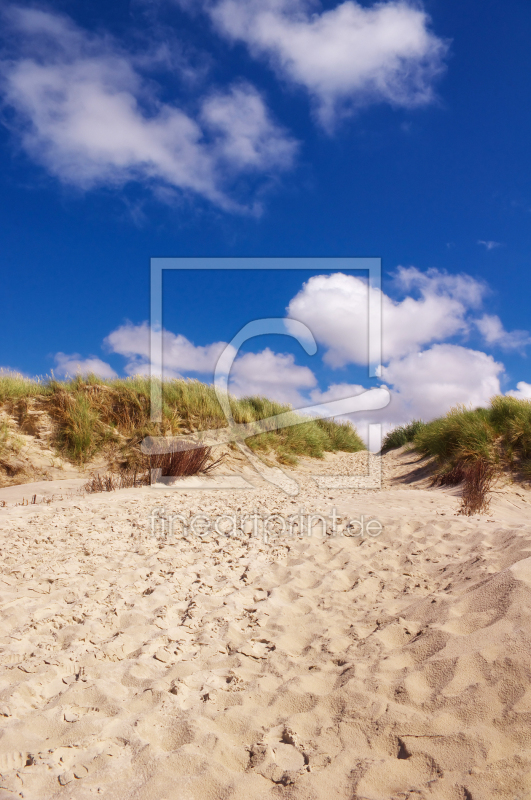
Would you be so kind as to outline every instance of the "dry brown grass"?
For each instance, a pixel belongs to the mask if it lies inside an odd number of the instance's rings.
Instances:
[[[495,466],[485,458],[477,458],[468,462],[458,462],[450,469],[437,473],[431,480],[431,486],[455,486],[463,483],[460,509],[458,513],[470,516],[477,513],[485,513],[489,510],[490,500],[489,492],[496,474]]]
[[[160,453],[153,452],[149,455],[150,469],[160,469],[162,476],[173,477],[178,477],[194,475],[201,473],[206,474],[223,462],[224,457],[212,460],[212,447],[195,445],[174,440],[165,444],[159,443]]]
[[[478,459],[463,468],[463,486],[460,513],[469,516],[478,513],[485,513],[489,510],[490,500],[489,492],[495,476],[495,470],[492,464],[484,459]]]
[[[83,487],[87,493],[106,492],[114,491],[118,489],[133,488],[149,484],[149,472],[138,473],[135,471],[124,471],[119,473],[112,473],[100,475],[99,473],[92,475],[90,479]]]

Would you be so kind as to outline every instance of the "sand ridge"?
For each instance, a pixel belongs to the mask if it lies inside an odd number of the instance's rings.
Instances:
[[[245,493],[180,493],[141,489],[0,509],[1,572],[0,577],[0,798],[143,798],[198,800],[205,798],[338,798],[384,800],[403,798],[525,798],[531,794],[531,626],[531,524],[514,498],[496,497],[488,517],[467,519],[456,514],[459,502],[455,492],[395,486],[390,478],[401,470],[389,461],[383,491],[316,491],[314,481],[300,470],[301,495],[294,499],[265,484]],[[228,511],[292,514],[295,509],[327,513],[336,506],[344,535],[260,538],[240,530],[236,536],[178,537],[171,543],[151,534],[149,513],[163,504],[167,512],[219,514]],[[379,519],[384,529],[377,538],[351,536],[346,523],[361,514]]]

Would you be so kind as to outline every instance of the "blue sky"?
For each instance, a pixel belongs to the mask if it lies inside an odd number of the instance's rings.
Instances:
[[[393,400],[382,418],[389,425],[415,415],[434,416],[455,402],[485,402],[497,390],[531,397],[528,304],[531,203],[529,144],[531,137],[531,91],[528,45],[531,34],[531,6],[525,0],[409,3],[311,2],[307,0],[169,0],[87,4],[67,0],[42,4],[4,4],[0,61],[2,302],[0,365],[32,375],[93,367],[108,374],[146,368],[142,325],[149,317],[149,258],[159,256],[261,257],[381,257],[389,341],[382,380],[392,389]],[[249,344],[234,379],[235,391],[266,391],[297,403],[373,385],[355,349],[341,352],[341,323],[348,342],[363,323],[356,276],[334,277],[332,268],[319,285],[302,274],[172,275],[165,289],[165,326],[171,336],[168,373],[209,379],[216,343],[230,341],[241,323],[257,317],[299,313],[319,329],[317,356],[310,357],[286,337],[264,337]]]

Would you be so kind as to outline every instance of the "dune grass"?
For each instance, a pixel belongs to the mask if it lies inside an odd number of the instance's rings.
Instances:
[[[92,404],[90,396],[58,390],[51,395],[53,402],[53,407],[52,415],[60,421],[56,434],[56,444],[59,450],[68,455],[71,460],[78,463],[83,463],[91,459],[96,452],[101,449],[105,441],[112,440],[112,429],[107,431],[102,423],[97,410]]]
[[[403,446],[414,441],[416,435],[422,428],[426,424],[420,420],[414,420],[405,425],[399,426],[390,431],[384,438],[382,445],[382,453],[385,453],[389,451]]]
[[[416,451],[435,460],[438,467],[432,482],[437,485],[456,485],[463,482],[463,513],[469,514],[487,510],[488,504],[488,492],[495,477],[503,472],[509,472],[516,478],[531,479],[531,401],[496,395],[491,401],[488,407],[471,409],[461,406],[454,407],[444,416],[427,423],[414,422],[393,431],[385,438],[383,450],[388,450],[410,441]]]
[[[461,407],[457,407],[450,410],[447,415],[424,425],[416,434],[413,441],[416,449],[423,454],[435,457],[439,463],[452,467],[458,462],[467,462],[482,458],[490,462],[496,460],[498,454],[495,445],[497,437],[490,420],[489,409],[478,409],[472,410]]]
[[[135,469],[143,459],[138,446],[145,436],[187,435],[206,430],[226,427],[227,423],[213,387],[195,380],[171,380],[162,382],[162,423],[156,424],[150,420],[150,378],[142,376],[105,381],[93,375],[60,382],[53,377],[36,381],[11,373],[1,373],[0,378],[0,404],[7,407],[21,419],[33,409],[47,412],[55,423],[55,448],[74,463],[83,464],[105,450],[114,450],[118,468]],[[289,405],[277,403],[262,397],[246,397],[239,399],[230,397],[231,410],[236,423],[249,423],[284,413],[292,415],[294,425],[277,431],[271,430],[251,437],[246,441],[252,449],[275,453],[284,464],[296,464],[298,456],[322,457],[325,452],[341,450],[353,453],[366,448],[351,423],[331,420],[318,420],[298,415]]]
[[[531,459],[531,401],[502,396],[492,398],[489,408],[468,409],[462,406],[451,409],[448,414],[423,426],[414,437],[414,446],[421,453],[435,457],[441,465],[451,467],[458,463],[469,463],[481,459],[495,467],[517,469],[526,465]]]
[[[470,463],[480,459],[495,466],[506,467],[526,467],[531,461],[531,401],[496,395],[491,401],[489,407],[470,409],[463,406],[453,407],[447,414],[428,423],[417,420],[393,430],[385,437],[382,450],[387,451],[410,442],[418,452],[436,459],[441,467],[451,469],[458,464]]]
[[[51,392],[49,379],[37,379],[33,380],[26,377],[19,373],[0,369],[0,404],[13,400],[48,394]]]

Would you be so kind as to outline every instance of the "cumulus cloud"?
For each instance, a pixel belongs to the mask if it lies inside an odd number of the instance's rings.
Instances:
[[[465,332],[468,328],[466,317],[468,307],[480,301],[484,288],[470,276],[452,276],[433,270],[423,274],[414,269],[398,271],[397,281],[410,290],[417,289],[419,297],[408,296],[401,301],[395,301],[380,291],[369,287],[365,279],[340,273],[312,277],[291,301],[287,310],[289,317],[302,321],[309,327],[318,342],[328,348],[323,359],[333,367],[341,367],[351,363],[366,364],[368,355],[368,317],[369,293],[376,295],[376,300],[382,303],[382,339],[383,361],[403,356],[424,345]]]
[[[517,330],[510,332],[506,331],[500,319],[497,315],[491,315],[485,314],[474,322],[484,338],[486,343],[490,345],[496,345],[504,349],[521,349],[525,346],[531,343],[531,339],[527,331]]]
[[[299,390],[315,387],[317,381],[315,375],[308,367],[297,365],[292,354],[278,354],[267,348],[258,353],[245,353],[234,362],[229,385],[230,391],[237,396],[254,395],[264,396],[282,403],[291,403],[295,408],[305,406],[306,402]]]
[[[245,43],[253,57],[265,58],[282,77],[308,91],[317,109],[319,119],[325,127],[331,128],[337,115],[373,102],[387,102],[394,106],[411,107],[427,104],[434,100],[433,81],[442,71],[448,45],[430,31],[428,16],[417,3],[394,0],[378,3],[370,7],[348,0],[331,9],[319,12],[316,4],[310,0],[221,0],[208,5],[210,14],[218,31],[230,39]]]
[[[527,332],[506,332],[498,317],[484,314],[480,319],[473,319],[487,291],[487,286],[466,275],[452,275],[434,270],[423,273],[413,268],[400,268],[394,276],[395,287],[406,293],[405,299],[395,300],[384,294],[377,295],[382,302],[384,359],[378,377],[391,394],[391,402],[386,408],[347,415],[366,439],[370,422],[380,422],[385,430],[415,418],[428,420],[447,412],[450,407],[461,404],[471,407],[486,405],[492,396],[500,394],[500,379],[505,367],[487,353],[443,340],[458,333],[468,333],[472,325],[477,326],[487,343],[515,347],[530,342]],[[296,318],[306,324],[324,349],[323,360],[333,367],[367,363],[367,315],[369,292],[367,281],[350,275],[336,273],[311,277],[289,304],[287,326]],[[232,353],[234,359],[228,387],[236,396],[261,395],[302,408],[314,404],[326,405],[336,400],[346,399],[366,391],[363,386],[346,381],[334,383],[323,389],[310,368],[296,364],[293,354],[275,352],[268,348],[258,353]],[[196,374],[207,380],[212,380],[218,358],[227,346],[223,341],[199,347],[184,336],[163,330],[163,363],[153,363],[153,372],[168,378]],[[125,374],[149,373],[151,364],[149,323],[138,324],[126,323],[111,332],[104,343],[108,349],[126,358]],[[110,366],[95,358],[80,360],[78,355],[61,354],[56,357],[62,372],[92,371],[111,378],[115,373]],[[521,381],[509,395],[517,397],[531,397],[531,385]]]
[[[531,384],[524,381],[517,382],[517,389],[508,391],[506,394],[515,398],[523,400],[531,400]]]
[[[500,393],[500,375],[503,371],[503,365],[488,354],[453,344],[436,344],[428,350],[410,353],[402,358],[392,360],[383,370],[383,380],[392,386],[392,398],[389,408],[394,415],[402,416],[402,422],[414,418],[430,419],[445,413],[450,407],[460,404],[474,407],[487,404],[491,397]]]
[[[231,196],[231,187],[238,176],[269,176],[292,165],[297,145],[271,118],[260,94],[249,84],[241,83],[199,99],[194,113],[185,111],[176,104],[159,100],[152,80],[145,80],[137,68],[140,61],[127,54],[109,36],[97,36],[81,30],[64,16],[36,9],[11,8],[4,14],[13,52],[0,63],[1,87],[5,104],[14,111],[13,127],[28,154],[62,182],[85,190],[101,186],[119,187],[129,182],[139,182],[152,188],[159,198],[166,188],[199,195],[227,211],[243,211],[245,207]]]
[[[187,377],[190,373],[200,375],[209,381],[213,380],[215,368],[220,355],[228,345],[222,341],[204,346],[195,345],[184,336],[167,330],[162,331],[163,364],[151,360],[150,349],[150,325],[145,322],[138,325],[127,323],[112,331],[104,341],[104,346],[114,353],[124,356],[127,360],[125,371],[127,375],[144,374],[162,374],[166,379]],[[300,406],[306,405],[301,391],[315,386],[317,382],[313,373],[309,368],[295,364],[294,355],[276,353],[267,348],[260,353],[246,353],[236,358],[232,367],[229,384],[230,391],[237,396],[260,395],[282,402]]]
[[[366,391],[365,386],[358,384],[351,384],[344,382],[339,384],[332,384],[325,390],[316,389],[310,392],[310,397],[315,403],[326,404],[326,402],[344,399],[361,394]]]
[[[474,407],[487,405],[492,396],[500,393],[500,376],[503,372],[503,365],[497,362],[488,354],[460,346],[448,344],[437,344],[426,350],[413,352],[401,358],[394,359],[382,370],[384,383],[389,387],[391,396],[390,405],[380,410],[345,415],[356,427],[363,440],[368,443],[368,426],[372,423],[381,423],[383,435],[396,426],[417,419],[429,420],[444,414],[452,407],[461,404]],[[364,387],[354,384],[341,383],[333,384],[324,392],[317,390],[311,393],[312,400],[319,402],[346,398],[364,391]],[[531,397],[531,385],[523,384],[529,387]]]
[[[177,378],[191,372],[213,376],[214,369],[219,357],[227,345],[223,341],[204,346],[196,346],[181,334],[177,335],[165,329],[162,333],[163,365],[151,360],[150,347],[150,326],[146,321],[138,325],[127,323],[112,331],[104,341],[104,345],[113,352],[123,356],[128,360],[124,370],[128,375],[149,374],[151,369],[154,374],[162,374],[166,378]]]
[[[53,371],[60,377],[73,377],[79,374],[83,375],[92,374],[104,379],[111,379],[117,377],[117,373],[109,364],[94,356],[88,358],[82,359],[79,354],[75,353],[69,355],[59,351],[55,356],[56,365]]]

